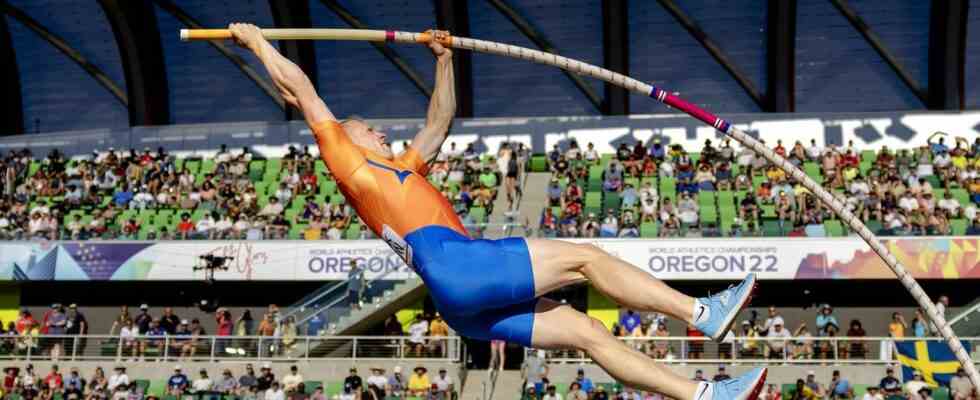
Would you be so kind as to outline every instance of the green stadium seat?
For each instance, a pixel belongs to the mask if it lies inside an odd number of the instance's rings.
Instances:
[[[278,173],[282,168],[282,162],[281,158],[270,158],[266,161],[265,172],[266,176],[271,173],[278,175]]]
[[[843,227],[840,220],[832,219],[824,221],[824,226],[828,237],[841,237],[845,236]]]
[[[345,232],[345,239],[350,240],[355,240],[359,238],[360,234],[360,229],[361,225],[356,223],[352,223]]]
[[[734,192],[730,191],[717,191],[717,200],[719,208],[723,208],[726,206],[731,206],[735,204],[734,199]]]
[[[145,379],[137,379],[132,382],[144,393],[146,393],[150,386],[150,381]]]
[[[960,203],[961,207],[965,207],[971,204],[970,196],[967,190],[960,188],[954,188],[949,191],[956,200]]]
[[[717,209],[713,206],[704,206],[699,209],[700,221],[703,224],[718,224],[718,213]]]
[[[480,223],[484,223],[486,220],[486,209],[483,207],[471,207],[468,214],[472,217],[475,222]]]
[[[324,180],[326,181],[321,181],[320,185],[320,193],[330,195],[337,193],[337,185],[335,181],[331,180]]]
[[[931,186],[935,188],[943,186],[938,176],[932,175],[928,175],[923,178],[928,182],[929,182]]]
[[[960,236],[965,235],[968,228],[968,221],[965,219],[953,219],[950,221],[951,229],[951,234],[953,235]]]
[[[530,161],[530,168],[531,172],[547,172],[548,170],[547,162],[548,158],[544,155],[533,155]]]
[[[775,205],[771,204],[761,204],[760,208],[762,212],[761,215],[762,218],[777,218],[778,216]]]
[[[762,227],[763,235],[767,237],[774,237],[783,236],[783,229],[779,226],[779,221],[771,219],[766,219],[762,221]]]
[[[304,393],[310,395],[308,394],[312,394],[315,391],[317,387],[323,386],[323,385],[322,381],[318,381],[308,380],[303,382],[304,384]]]
[[[615,192],[606,192],[604,194],[602,206],[604,212],[611,209],[618,212],[621,204],[621,200],[619,194]]]
[[[343,382],[330,382],[325,385],[324,390],[324,395],[329,399],[331,399],[343,392]]]
[[[658,227],[657,223],[653,222],[645,222],[640,225],[640,236],[644,238],[654,238],[658,236]]]
[[[863,150],[861,153],[861,162],[864,163],[873,163],[877,157],[876,152],[875,150]]]
[[[715,192],[709,191],[698,191],[698,200],[699,206],[703,208],[706,207],[714,207],[716,203],[716,196]]]
[[[201,161],[199,160],[187,160],[184,164],[184,165],[190,172],[192,174],[196,175],[200,171]]]
[[[345,203],[345,199],[343,195],[341,194],[335,194],[330,196],[330,204],[333,205],[340,205]]]
[[[216,164],[214,159],[212,158],[207,158],[203,160],[202,161],[201,168],[201,172],[204,173],[211,173],[215,171]]]
[[[883,227],[883,225],[880,221],[876,220],[869,220],[865,222],[866,227],[873,233],[877,234]]]

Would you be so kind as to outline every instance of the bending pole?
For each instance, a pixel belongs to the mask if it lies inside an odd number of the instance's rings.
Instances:
[[[798,181],[826,205],[870,246],[894,273],[936,326],[966,372],[974,386],[980,388],[980,374],[959,340],[938,310],[915,279],[897,259],[854,214],[847,210],[843,203],[809,177],[800,169],[730,123],[662,89],[615,72],[563,56],[522,47],[463,37],[449,37],[441,44],[456,48],[522,59],[563,69],[575,73],[592,77],[650,97],[682,111],[711,126],[762,156]],[[263,35],[270,40],[287,39],[388,41],[402,43],[427,43],[433,39],[430,34],[393,31],[338,29],[262,29]],[[209,30],[181,30],[181,40],[213,40],[230,39],[232,34],[226,29]]]

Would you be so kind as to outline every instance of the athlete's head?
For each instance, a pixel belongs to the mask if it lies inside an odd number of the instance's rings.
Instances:
[[[354,115],[339,121],[354,144],[377,153],[387,158],[393,158],[394,156],[390,146],[386,141],[387,135],[383,132],[375,130],[362,118]]]

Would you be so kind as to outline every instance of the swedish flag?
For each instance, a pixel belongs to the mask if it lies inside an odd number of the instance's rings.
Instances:
[[[895,341],[899,361],[902,365],[903,380],[907,381],[912,378],[914,370],[919,370],[928,385],[935,387],[940,385],[948,386],[952,377],[960,366],[954,354],[945,342],[937,340]],[[970,342],[961,341],[968,354],[971,350]]]

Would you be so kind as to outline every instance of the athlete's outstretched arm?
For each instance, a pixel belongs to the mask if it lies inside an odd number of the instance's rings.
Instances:
[[[437,60],[435,78],[435,88],[429,104],[425,127],[415,136],[410,145],[418,151],[422,159],[429,161],[435,158],[447,136],[450,127],[455,114],[456,106],[455,89],[452,56],[452,51],[442,45],[437,41],[450,35],[445,31],[429,31],[435,39],[428,46]]]
[[[307,123],[312,127],[315,123],[336,119],[319,96],[306,74],[294,63],[280,54],[278,50],[262,36],[260,29],[254,25],[242,23],[231,23],[229,28],[236,42],[243,47],[249,49],[258,57],[265,67],[284,100],[301,111]]]

